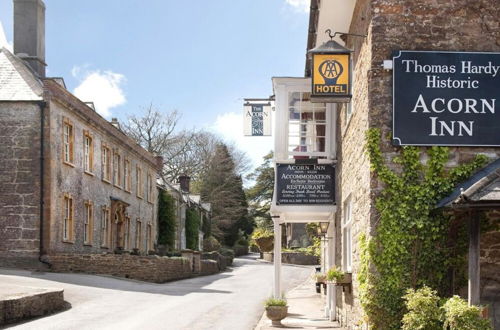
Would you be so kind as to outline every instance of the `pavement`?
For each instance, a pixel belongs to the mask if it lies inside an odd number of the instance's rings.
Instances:
[[[288,309],[288,316],[281,322],[283,327],[273,327],[270,320],[266,316],[265,311],[255,329],[256,330],[266,330],[282,328],[291,329],[342,329],[337,322],[330,322],[325,316],[325,295],[316,293],[315,288],[315,284],[311,276],[306,281],[291,290],[285,294],[289,308]]]
[[[13,285],[29,286],[35,288],[64,288],[64,298],[71,307],[61,312],[12,326],[11,329],[121,329],[167,329],[172,330],[183,329],[250,330],[255,328],[264,311],[263,302],[272,294],[273,264],[258,261],[258,255],[254,254],[240,258],[235,258],[233,267],[227,272],[161,284],[150,283],[112,277],[83,274],[45,273],[18,270],[0,269],[0,282],[6,286]],[[315,268],[306,266],[283,265],[284,290],[289,290],[299,285],[312,276]]]

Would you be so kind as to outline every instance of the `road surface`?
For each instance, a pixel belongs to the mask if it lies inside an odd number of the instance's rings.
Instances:
[[[64,288],[65,300],[72,306],[68,310],[11,327],[13,329],[151,329],[166,329],[170,330],[183,329],[212,329],[249,330],[254,328],[263,312],[263,301],[272,293],[273,265],[257,260],[255,254],[241,258],[236,258],[231,270],[223,273],[162,284],[155,284],[109,277],[79,274],[33,273],[26,271],[0,269],[0,282],[37,287],[47,287]],[[313,267],[283,265],[283,281],[286,291],[304,282],[313,272]]]

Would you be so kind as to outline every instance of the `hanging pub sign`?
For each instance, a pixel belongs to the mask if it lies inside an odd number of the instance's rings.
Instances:
[[[327,164],[276,164],[276,205],[311,205],[334,204],[335,198],[334,190],[335,184],[335,170],[333,165]]]
[[[259,103],[255,103],[255,101],[247,101],[244,105],[244,136],[271,136],[271,108],[270,103],[263,103],[260,100]]]
[[[393,55],[393,144],[398,145],[485,146],[500,146],[500,76],[500,53],[456,52],[422,51],[400,51]]]
[[[342,46],[334,40],[330,40],[322,45],[309,51],[309,53],[312,57],[312,76],[311,80],[312,84],[311,97],[311,102],[321,102],[344,103],[350,102],[351,96],[351,61],[350,56],[352,51]]]

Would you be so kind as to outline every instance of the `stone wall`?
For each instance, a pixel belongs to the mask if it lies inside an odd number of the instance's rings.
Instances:
[[[349,291],[337,289],[337,316],[342,325],[356,323],[361,319],[362,309],[359,301],[356,297],[359,286],[356,275],[359,269],[359,245],[358,238],[361,233],[371,234],[370,223],[373,205],[370,198],[372,177],[368,157],[366,153],[365,133],[369,127],[370,96],[367,92],[369,82],[371,81],[372,53],[371,45],[372,37],[370,22],[371,16],[370,0],[359,0],[356,5],[350,33],[367,34],[367,38],[349,38],[347,42],[349,47],[355,50],[353,58],[353,95],[350,108],[346,105],[342,106],[338,112],[339,129],[337,131],[338,150],[337,179],[337,191],[336,202],[338,209],[336,216],[335,234],[336,240],[336,264],[347,270],[343,257],[342,224],[345,216],[345,206],[350,200],[352,213],[352,225],[351,229],[352,245],[352,257],[353,289]]]
[[[120,255],[114,254],[60,254],[47,256],[47,260],[51,263],[51,271],[58,272],[100,274],[128,278],[150,282],[159,283],[191,277],[193,275],[189,261],[183,258],[174,258],[154,256],[136,256],[125,254]]]
[[[290,264],[303,265],[319,265],[319,258],[315,256],[297,252],[282,252],[281,256],[282,258],[282,263]],[[270,252],[263,252],[263,258],[265,261],[272,262],[274,261],[274,253]]]
[[[498,21],[500,14],[500,6],[498,0],[462,0],[450,1],[428,0],[415,1],[409,0],[357,0],[349,33],[367,34],[367,39],[347,37],[347,46],[354,50],[354,86],[352,102],[352,116],[347,115],[347,107],[343,107],[339,113],[340,127],[337,138],[339,142],[338,167],[339,180],[337,202],[339,209],[337,216],[336,237],[342,237],[341,222],[344,215],[344,203],[350,196],[353,208],[352,246],[353,250],[353,293],[338,293],[338,316],[342,324],[352,325],[361,322],[363,313],[359,301],[359,291],[356,274],[359,268],[359,245],[358,238],[360,233],[374,234],[378,217],[373,203],[382,186],[369,171],[369,164],[365,150],[365,133],[368,128],[381,128],[383,139],[382,149],[385,158],[390,161],[401,149],[392,146],[386,138],[392,132],[392,71],[382,69],[383,60],[392,58],[392,52],[399,50],[487,51],[500,51],[500,25]],[[500,148],[463,148],[450,148],[452,156],[447,166],[452,167],[469,160],[479,153],[483,153],[493,160],[500,157]],[[337,264],[342,263],[342,246],[340,238],[337,242]]]
[[[40,161],[41,157],[40,150],[40,136],[41,128],[40,108],[36,103],[24,102],[0,102],[0,223],[0,266],[15,266],[28,267],[36,264],[39,252],[39,236],[40,230],[39,226],[40,212]]]
[[[219,272],[219,266],[217,261],[211,260],[201,260],[201,275],[211,275]]]

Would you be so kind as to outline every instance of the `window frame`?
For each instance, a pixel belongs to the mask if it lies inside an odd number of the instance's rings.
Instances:
[[[84,173],[91,175],[93,175],[94,169],[94,143],[92,134],[87,130],[83,130],[83,167]],[[87,141],[90,141],[88,148],[88,153],[87,150]]]
[[[138,164],[136,167],[136,173],[137,197],[143,199],[144,197],[144,185],[143,178],[142,169]]]
[[[350,194],[344,202],[344,210],[342,218],[342,226],[341,224],[342,232],[342,267],[345,272],[352,272],[352,262],[353,258],[352,241],[353,243],[352,226],[353,221],[352,212],[353,204],[351,195]]]
[[[64,164],[74,167],[74,126],[72,121],[65,117],[63,118],[62,141],[62,159]],[[69,130],[68,134],[66,131],[67,127]]]
[[[110,207],[106,206],[102,206],[101,227],[101,248],[108,248],[110,247],[111,239],[111,212]]]
[[[303,101],[303,97],[306,93],[310,94],[310,90],[304,92],[300,87],[296,90],[292,88],[288,88],[286,92],[286,111],[287,124],[285,129],[286,143],[285,147],[289,159],[291,158],[308,156],[329,158],[331,155],[331,137],[330,139],[332,128],[332,111],[330,111],[327,103],[317,103],[309,101]],[[302,145],[300,141],[302,138],[307,139],[313,139],[324,138],[324,151],[290,151],[291,146],[295,146],[290,143],[290,138],[299,138],[299,143],[296,147],[301,147]],[[292,108],[297,109],[297,107],[290,105],[291,95],[297,92],[300,96],[299,102],[300,106],[298,109],[299,117],[300,118],[292,120],[297,122],[298,128],[297,136],[292,136],[290,130],[291,124],[290,112]],[[306,120],[302,119],[302,105],[307,104],[311,109],[312,119]],[[302,135],[301,126],[310,125],[314,126],[312,135],[308,134]],[[323,107],[325,116],[324,120],[317,120],[315,117],[318,111],[316,110]],[[325,131],[323,136],[318,136],[314,128],[321,125],[325,125]],[[306,142],[305,147],[310,146]],[[310,145],[314,146],[314,143]]]
[[[124,166],[123,168],[124,172],[123,178],[124,176],[124,191],[131,193],[132,187],[131,167],[131,163],[129,159],[128,158],[124,158]]]
[[[93,232],[94,214],[94,210],[92,201],[88,200],[84,201],[84,224],[83,231],[84,235],[83,237],[84,245],[92,246],[93,238]]]
[[[72,196],[68,193],[64,193],[63,198],[63,230],[62,241],[66,243],[74,243],[74,201]]]
[[[126,215],[124,221],[124,247],[123,247],[125,251],[129,251],[130,249],[131,244],[130,243],[130,229],[131,221],[130,217]]]
[[[113,183],[115,187],[122,188],[122,173],[121,169],[122,169],[121,165],[121,161],[122,159],[118,149],[115,149],[113,153]]]
[[[151,172],[148,172],[147,177],[147,201],[152,204],[154,203],[153,195],[154,191],[153,174],[152,176]]]
[[[135,248],[136,248],[140,251],[141,251],[142,241],[142,221],[139,219],[136,220],[135,237]]]
[[[103,143],[102,142],[101,149],[101,161],[102,177],[102,181],[111,184],[112,168],[112,164],[111,149],[107,144]]]

